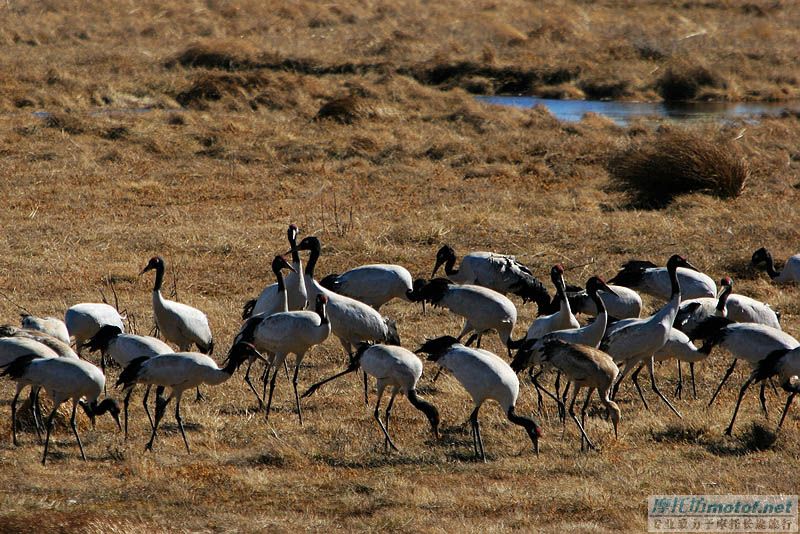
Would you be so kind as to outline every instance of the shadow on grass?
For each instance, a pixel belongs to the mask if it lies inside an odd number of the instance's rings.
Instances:
[[[751,423],[742,433],[736,434],[732,437],[723,436],[719,437],[710,435],[706,426],[696,427],[692,426],[686,427],[675,424],[669,425],[662,430],[651,432],[654,441],[660,443],[666,443],[696,445],[702,446],[710,453],[717,456],[740,456],[772,449],[778,438],[778,434],[774,431],[760,423]]]
[[[772,449],[778,438],[778,434],[774,431],[759,423],[752,423],[743,433],[736,435],[721,442],[709,442],[705,444],[708,451],[712,454],[719,456],[738,456]]]
[[[425,466],[436,465],[440,463],[440,459],[434,455],[426,456],[408,456],[404,455],[401,448],[400,452],[395,451],[378,455],[372,455],[368,457],[355,459],[348,459],[339,457],[324,455],[316,455],[313,460],[324,463],[331,467],[337,467],[353,469],[369,469],[383,467],[408,466]]]
[[[263,453],[252,456],[246,456],[232,459],[225,463],[227,465],[237,467],[276,467],[281,468],[286,467],[288,461],[284,457],[276,454],[268,453]]]

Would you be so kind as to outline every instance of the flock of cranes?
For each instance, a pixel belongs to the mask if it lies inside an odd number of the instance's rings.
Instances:
[[[723,347],[735,357],[708,405],[712,404],[740,358],[753,368],[740,391],[727,431],[730,435],[741,401],[751,385],[761,384],[760,400],[766,414],[764,385],[774,377],[788,394],[778,427],[782,426],[793,399],[800,389],[800,342],[780,329],[779,316],[767,305],[734,292],[731,278],[722,278],[718,295],[715,282],[678,254],[671,256],[663,268],[645,261],[630,261],[609,281],[592,275],[583,287],[566,284],[564,265],[553,265],[549,276],[556,293],[553,297],[530,269],[509,255],[475,251],[463,257],[458,267],[456,252],[446,244],[437,253],[431,279],[414,279],[406,268],[389,264],[366,265],[316,281],[315,271],[322,249],[319,239],[311,235],[298,242],[298,227],[290,225],[287,232],[291,261],[278,254],[271,264],[276,281],[245,305],[240,328],[221,367],[211,356],[215,344],[206,314],[190,306],[167,299],[160,293],[166,267],[162,258],[152,257],[140,274],[155,271],[152,299],[154,320],[162,339],[126,333],[122,316],[109,304],[81,303],[67,309],[64,320],[24,316],[21,327],[0,326],[0,370],[17,386],[11,405],[12,442],[17,445],[17,405],[20,394],[28,385],[37,434],[45,433],[42,463],[46,462],[54,418],[60,405],[72,399],[70,424],[82,456],[86,458],[75,421],[78,405],[94,423],[96,416],[109,413],[128,437],[130,399],[137,384],[145,387],[142,403],[152,429],[146,448],[152,450],[166,407],[174,400],[176,422],[189,452],[181,414],[183,392],[195,389],[198,400],[203,399],[199,387],[224,383],[245,363],[244,380],[268,419],[281,367],[289,378],[288,357],[293,356],[292,384],[298,420],[303,423],[301,401],[331,380],[360,370],[363,374],[365,403],[369,402],[369,376],[378,383],[374,417],[384,437],[385,449],[397,449],[390,433],[391,409],[399,393],[427,418],[434,436],[439,436],[440,416],[434,402],[416,393],[424,369],[420,354],[455,378],[474,402],[470,420],[475,457],[486,460],[478,413],[487,399],[497,401],[510,422],[524,429],[538,455],[542,429],[536,418],[518,414],[519,374],[527,369],[538,396],[540,412],[546,395],[556,403],[563,421],[568,413],[581,433],[581,449],[597,447],[586,432],[586,414],[596,389],[616,435],[622,412],[614,399],[625,377],[630,376],[646,408],[650,409],[637,378],[646,366],[653,391],[678,418],[681,414],[658,387],[653,363],[673,358],[679,363],[678,396],[682,387],[681,362],[689,362],[695,398],[694,364],[708,357],[715,347]],[[425,340],[414,352],[402,347],[396,323],[379,312],[384,303],[396,299],[444,308],[465,320],[460,334]],[[304,357],[332,334],[339,340],[348,357],[346,369],[309,387],[301,396],[297,380]],[[764,248],[753,253],[752,264],[762,265],[776,283],[800,280],[800,254],[789,259],[780,273]],[[514,338],[518,310],[508,294],[536,304],[538,315],[522,337]],[[106,384],[106,360],[113,361],[122,369],[115,383],[124,397],[122,411]],[[481,347],[483,334],[497,332],[511,362]],[[654,314],[643,318],[641,292],[666,302]],[[39,392],[43,388],[54,403],[46,419],[40,413]],[[257,361],[264,362],[260,394],[250,374]],[[553,392],[541,382],[552,370],[556,373]],[[588,390],[579,417],[574,408],[582,389]],[[100,367],[86,361],[87,352],[100,352]],[[388,387],[391,394],[382,420],[380,412],[382,397]],[[149,409],[151,387],[156,386],[154,414]],[[577,321],[576,314],[591,318],[584,326]],[[442,265],[446,278],[434,277]],[[309,252],[304,268],[300,255]]]

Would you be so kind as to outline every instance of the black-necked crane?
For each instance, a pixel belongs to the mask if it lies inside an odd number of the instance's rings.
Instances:
[[[720,280],[720,292],[719,297],[715,299],[707,297],[682,301],[674,326],[688,335],[692,339],[697,339],[695,332],[705,320],[712,316],[725,317],[733,322],[744,323],[754,323],[781,329],[777,313],[766,304],[746,296],[732,293],[733,287],[733,280],[726,276]]]
[[[762,247],[753,253],[751,260],[752,264],[757,267],[763,264],[767,273],[773,282],[780,284],[800,281],[800,254],[796,254],[788,258],[781,271],[776,269],[772,255],[766,248]]]
[[[472,252],[462,257],[458,270],[454,268],[456,259],[455,251],[448,245],[443,245],[437,253],[435,265],[431,277],[435,275],[440,266],[444,265],[447,277],[456,284],[466,284],[483,286],[502,294],[511,293],[521,297],[524,303],[528,301],[536,302],[540,314],[550,309],[550,298],[544,285],[532,273],[528,267],[516,260],[515,256],[480,251]]]
[[[725,383],[733,372],[739,359],[747,361],[752,367],[756,367],[759,362],[775,351],[784,350],[791,350],[800,346],[800,342],[790,335],[778,329],[754,323],[731,323],[727,318],[712,317],[702,325],[701,336],[705,341],[700,350],[709,355],[713,348],[719,346],[727,350],[734,358],[707,405],[711,406]],[[762,406],[766,414],[766,402],[763,382],[760,395]]]
[[[332,274],[327,276],[320,281],[320,285],[333,292],[350,297],[371,306],[377,311],[384,304],[395,298],[411,301],[410,295],[413,295],[413,283],[411,274],[407,269],[399,265],[391,264],[367,264],[347,271],[341,274]]]
[[[783,389],[789,394],[778,425],[778,431],[782,426],[785,418],[796,394],[800,392],[800,348],[792,349],[779,349],[772,352],[756,364],[750,375],[741,388],[737,400],[730,423],[725,433],[730,436],[741,403],[746,392],[750,385],[760,382],[762,383],[773,376],[778,376]]]
[[[374,416],[385,437],[385,449],[391,448],[398,450],[389,434],[389,425],[392,406],[398,393],[405,394],[412,405],[426,416],[430,424],[434,437],[438,440],[439,413],[434,405],[417,396],[416,387],[423,370],[423,363],[414,353],[400,346],[380,345],[371,345],[363,342],[358,347],[352,362],[345,370],[313,385],[303,394],[302,398],[312,395],[320,386],[337,378],[361,369],[369,375],[377,379],[377,398],[374,412]],[[388,387],[392,388],[391,395],[385,414],[385,425],[380,419],[380,405],[384,390]]]
[[[184,391],[204,385],[219,385],[230,379],[242,363],[248,360],[253,353],[262,358],[256,349],[248,343],[238,343],[231,349],[223,366],[219,367],[215,361],[207,355],[193,352],[179,352],[135,359],[123,370],[116,384],[126,390],[132,388],[137,384],[154,385],[170,389],[170,394],[166,399],[156,398],[156,407],[155,418],[150,439],[146,446],[146,450],[152,450],[158,427],[167,406],[171,400],[175,399],[175,418],[184,441],[188,453],[190,450],[180,412],[180,403]]]
[[[541,428],[535,420],[516,414],[516,407],[519,391],[519,380],[510,365],[494,354],[485,350],[466,347],[453,337],[443,336],[426,342],[415,352],[429,354],[428,359],[449,370],[472,397],[474,409],[470,416],[474,450],[477,458],[486,461],[478,419],[479,410],[486,400],[492,399],[499,403],[510,422],[524,428],[533,445],[535,453],[539,452],[539,439],[541,435]]]
[[[151,357],[175,352],[171,347],[159,339],[149,336],[144,336],[122,333],[117,326],[106,325],[92,338],[87,342],[86,346],[91,351],[101,351],[101,362],[105,362],[105,357],[109,357],[124,369],[134,360],[143,357]],[[123,390],[124,398],[123,406],[125,437],[128,438],[128,410],[131,397],[134,387]],[[153,421],[147,403],[149,396],[150,389],[149,385],[143,398],[144,409],[152,429]]]
[[[0,337],[15,338],[28,338],[43,344],[55,352],[60,357],[79,359],[77,352],[71,348],[69,344],[40,330],[25,328],[18,328],[11,325],[2,325],[0,328]]]
[[[255,316],[247,320],[234,340],[232,351],[241,343],[251,343],[259,352],[267,352],[272,355],[267,368],[267,374],[272,369],[271,377],[265,376],[264,389],[269,378],[269,396],[266,401],[266,418],[269,417],[274,389],[278,372],[289,354],[295,354],[295,367],[292,379],[299,420],[302,426],[302,415],[297,388],[299,367],[308,350],[325,341],[329,335],[332,327],[326,312],[326,307],[329,301],[327,295],[317,293],[315,311],[296,311],[279,313],[268,316]],[[263,394],[266,398],[266,390]]]
[[[606,352],[617,362],[622,362],[625,366],[616,383],[614,389],[615,394],[624,376],[637,367],[642,362],[646,362],[649,369],[652,389],[673,412],[681,418],[680,414],[664,395],[660,391],[656,383],[654,372],[654,354],[665,345],[668,340],[681,300],[682,292],[678,270],[679,266],[687,269],[696,270],[686,259],[676,254],[669,258],[667,265],[667,273],[669,277],[671,288],[671,296],[669,302],[651,317],[643,319],[633,320],[626,326],[615,331],[607,336],[601,344],[600,348]]]
[[[508,298],[493,290],[482,286],[466,284],[458,285],[447,279],[437,278],[416,289],[414,299],[430,302],[434,307],[444,307],[456,315],[463,317],[465,321],[461,333],[456,337],[460,342],[467,334],[474,333],[466,344],[470,345],[473,338],[477,338],[477,347],[480,348],[481,339],[484,333],[492,330],[496,331],[503,345],[507,347],[510,355],[509,344],[512,340],[511,336],[517,317],[517,311],[514,305]]]
[[[683,380],[681,366],[681,362],[689,363],[693,395],[697,399],[694,367],[695,363],[706,359],[708,355],[697,348],[687,335],[676,328],[671,328],[667,342],[663,347],[654,353],[654,362],[660,362],[672,359],[677,360],[678,381],[675,392],[676,397],[680,400],[683,387]],[[644,367],[644,361],[639,366],[631,375],[631,379],[635,386],[645,407],[649,408],[638,381],[638,375]],[[621,321],[619,327],[625,326],[625,321]],[[616,322],[611,328],[617,327]]]
[[[247,301],[243,308],[242,319],[245,320],[254,315],[266,313],[267,315],[283,311],[289,311],[302,310],[306,308],[308,297],[304,278],[302,274],[302,264],[297,247],[296,239],[298,230],[296,225],[292,224],[287,231],[290,248],[292,263],[288,268],[289,272],[285,279],[280,280],[285,283],[285,298],[280,290],[277,282],[265,287],[257,298]],[[276,269],[277,256],[272,263],[271,268],[277,279],[279,273]],[[279,269],[287,268],[281,261]],[[283,309],[284,299],[286,303],[286,309]]]
[[[69,334],[75,338],[76,350],[80,355],[81,348],[87,340],[94,336],[101,327],[105,325],[113,325],[118,327],[123,331],[125,330],[122,318],[117,310],[113,307],[104,303],[81,303],[73,306],[68,309],[65,314],[65,324],[68,330]]]
[[[327,297],[327,313],[330,320],[331,332],[338,338],[348,357],[352,358],[354,347],[363,342],[372,342],[396,345],[401,345],[396,323],[392,320],[383,316],[371,306],[352,298],[337,294],[322,287],[314,278],[314,271],[321,252],[321,245],[319,239],[314,236],[307,236],[298,245],[297,249],[309,251],[309,258],[305,268],[304,276],[309,299],[316,299],[317,295],[322,294]],[[367,392],[367,375],[364,376],[365,403],[368,403]]]
[[[111,414],[120,429],[119,414],[119,407],[113,399],[107,398],[98,403],[99,396],[104,391],[105,377],[99,368],[84,360],[65,358],[42,358],[32,353],[18,358],[4,368],[3,374],[16,381],[44,388],[53,400],[53,408],[46,421],[46,436],[42,464],[46,463],[49,445],[49,440],[53,425],[53,419],[60,405],[71,399],[73,403],[70,424],[80,450],[82,459],[86,459],[75,421],[77,406],[80,404],[93,423],[96,417],[107,412]]]
[[[530,368],[530,375],[535,384],[533,367],[541,363],[541,352],[546,341],[550,339],[559,339],[568,343],[584,345],[595,348],[599,346],[605,334],[608,320],[608,314],[604,303],[599,294],[600,290],[605,290],[607,295],[614,295],[615,290],[610,288],[602,278],[593,275],[586,283],[587,293],[592,300],[595,307],[599,312],[593,322],[583,327],[558,330],[548,332],[538,337],[527,336],[518,347],[520,351],[517,355],[523,354],[527,355],[524,367]],[[537,326],[537,321],[547,320],[546,316],[535,320],[529,331],[535,335],[549,328],[552,322],[545,328],[541,322]],[[570,309],[569,304],[564,305],[565,309],[559,311],[559,317],[566,318],[570,317]],[[537,386],[538,403],[541,409],[542,399],[540,391]],[[558,387],[560,376],[560,372],[556,380],[556,394],[559,394]],[[558,295],[563,295],[562,288],[558,288]],[[558,272],[559,278],[562,272]]]
[[[276,255],[271,264],[272,271],[276,278],[276,283],[270,285],[266,287],[255,301],[249,301],[245,306],[242,315],[242,319],[245,320],[255,315],[263,315],[267,316],[276,313],[290,311],[287,286],[282,271],[284,269],[294,273],[294,267],[285,260],[284,256]]]
[[[571,309],[570,304],[565,292],[566,286],[563,278],[564,268],[560,263],[551,268],[550,274],[552,282],[556,289],[556,294],[555,298],[559,303],[559,309],[550,315],[542,315],[536,318],[529,327],[524,338],[511,342],[511,348],[519,348],[523,342],[527,340],[538,339],[551,332],[560,330],[577,329],[581,327],[580,323],[576,319]]]
[[[213,338],[206,315],[201,311],[191,306],[164,298],[161,291],[165,268],[164,260],[157,256],[152,258],[141,272],[140,276],[151,270],[156,270],[156,275],[152,295],[153,310],[155,323],[160,333],[164,339],[177,345],[180,352],[188,352],[194,344],[202,354],[212,354],[214,346]],[[202,396],[198,388],[196,397],[199,401]]]
[[[70,335],[65,323],[60,319],[52,317],[40,317],[27,314],[21,314],[21,324],[22,328],[39,331],[60,340],[68,345],[70,344]]]
[[[633,318],[639,318],[642,310],[642,302],[641,297],[635,290],[622,286],[607,284],[611,291],[600,291],[599,295],[603,302],[609,317],[618,320]],[[576,315],[583,314],[594,317],[599,313],[595,302],[586,289],[568,287],[566,292],[572,312]]]
[[[573,394],[568,410],[582,436],[581,443],[582,451],[585,441],[589,448],[596,448],[585,432],[585,416],[593,391],[597,390],[603,403],[606,407],[614,428],[615,436],[617,435],[620,416],[619,406],[610,397],[611,391],[619,373],[619,369],[608,354],[596,348],[584,345],[569,343],[557,338],[549,337],[541,346],[541,361],[553,366],[566,376],[573,387]],[[515,372],[519,372],[525,368],[529,356],[521,349],[510,366]],[[579,392],[584,386],[589,389],[581,411],[580,422],[573,409]]]
[[[670,300],[672,296],[672,285],[668,267],[659,267],[648,261],[632,260],[622,265],[621,270],[608,283],[628,287],[663,300]],[[717,294],[716,285],[711,277],[697,270],[684,268],[680,268],[677,272],[680,285],[682,298],[687,299],[706,297],[714,298]]]
[[[56,358],[60,356],[52,349],[30,337],[18,335],[0,337],[0,367],[6,367],[22,356],[32,355],[42,358]],[[16,412],[19,395],[27,385],[31,385],[31,407],[37,431],[38,432],[41,425],[38,412],[36,398],[37,386],[33,385],[28,382],[17,381],[17,387],[11,405],[12,443],[18,445],[16,430]]]

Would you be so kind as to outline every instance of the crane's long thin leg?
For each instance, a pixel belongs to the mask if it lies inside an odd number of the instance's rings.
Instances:
[[[11,414],[12,436],[12,442],[14,446],[18,446],[17,434],[16,429],[16,413],[17,409],[16,408],[19,395],[22,390],[24,386],[20,383],[18,383],[16,388],[16,392],[12,400],[11,407]]]
[[[151,437],[149,441],[146,445],[145,450],[152,451],[154,442],[156,435],[158,426],[165,412],[166,407],[172,398],[172,394],[171,396],[165,399],[161,399],[157,394],[156,399],[156,405],[155,418],[152,431]]]
[[[143,399],[143,403],[144,409],[149,421],[152,430],[154,426],[154,422],[153,418],[151,414],[147,403],[151,389],[152,385],[147,385]],[[158,394],[157,397],[158,400]]]
[[[734,358],[730,366],[726,371],[726,372],[711,398],[707,406],[710,407],[713,403],[720,391],[723,386],[733,372],[738,360]]]
[[[788,397],[781,417],[777,429],[780,430],[782,425],[794,398],[796,393],[792,392]]]
[[[434,377],[432,382],[435,383],[439,377],[442,372],[443,368],[444,367],[440,366],[437,371],[437,372]]]
[[[480,408],[479,404],[470,415],[470,420],[472,424],[474,432],[474,443],[476,455],[477,458],[485,462],[486,460],[480,430],[480,424],[478,420],[478,413]]]
[[[654,372],[654,357],[652,354],[648,363],[651,381],[651,387],[667,406],[680,418],[683,416],[680,413],[660,391],[656,383]]]
[[[759,394],[759,398],[762,410],[763,410],[765,418],[768,418],[768,414],[766,402],[766,382],[762,382],[760,386]]]
[[[649,411],[649,406],[643,393],[640,383],[638,382],[638,378],[639,374],[644,367],[644,363],[641,363],[637,368],[631,375],[631,380],[634,384],[636,389],[645,408],[645,409]]]
[[[123,404],[124,414],[124,431],[125,429],[124,439],[127,440],[128,436],[129,405],[131,396],[133,391],[133,387],[128,389],[128,390],[124,398]]]
[[[49,445],[49,440],[53,425],[53,419],[57,411],[59,404],[54,403],[54,407],[47,419],[46,426],[46,435],[44,447],[44,451],[42,461],[42,465],[45,465],[47,457]]]
[[[367,406],[369,405],[368,398],[368,388],[369,390],[368,376],[367,374],[364,370],[363,372],[364,396],[365,405]]]
[[[633,366],[638,362],[634,360],[627,360],[624,367],[618,375],[617,379],[614,385],[611,397],[611,400],[615,400],[619,389],[622,382]]]
[[[283,365],[287,381],[287,382],[290,381],[290,377],[287,360],[285,358],[283,364]]]
[[[44,426],[42,422],[41,407],[39,400],[39,396],[40,388],[36,386],[32,386],[29,400],[31,404],[34,420],[35,427],[37,434],[37,438],[40,443],[42,438],[41,433],[44,429]]]
[[[675,389],[674,396],[679,400],[681,400],[683,386],[681,361],[676,359],[677,365],[678,381]]]
[[[740,391],[730,423],[725,432],[725,434],[729,436],[732,434],[732,430],[738,411],[741,402],[748,388],[753,382],[754,378],[751,376],[743,385]]]
[[[543,371],[540,370],[538,373],[534,374],[534,368],[530,367],[528,370],[529,377],[531,381],[534,386],[537,396],[537,409],[539,414],[541,415],[543,410],[543,397],[540,389],[537,383],[537,378]]]
[[[585,419],[588,406],[593,393],[594,393],[595,388],[589,388],[587,395],[581,410],[581,423],[585,430]],[[582,436],[581,441],[581,450],[584,450],[584,440]]]
[[[296,406],[300,425],[303,426],[303,419],[298,390],[297,388],[298,384],[298,374],[302,356],[297,356],[295,363],[295,367],[292,382],[294,390],[294,394],[296,402]],[[284,358],[284,363],[286,361]]]
[[[689,365],[692,384],[693,398],[693,400],[697,400],[697,394],[695,378],[695,372],[694,365],[695,367],[695,362],[690,362]]]
[[[272,376],[269,383],[269,394],[266,406],[266,411],[265,420],[268,421],[271,409],[271,405],[276,382],[277,375],[280,369],[279,365],[274,365],[274,371],[272,372]]]
[[[176,401],[175,418],[178,425],[186,447],[187,453],[191,453],[189,446],[182,421],[182,418],[180,412],[180,405],[182,394],[180,391],[176,396]]]
[[[560,370],[556,370],[556,376],[554,386],[554,391],[556,396],[560,396],[561,384],[561,374]]]
[[[559,407],[559,414],[561,413],[563,408],[563,404],[561,400],[554,394],[550,392],[543,386],[538,382],[538,378],[542,373],[544,371],[540,371],[535,374],[531,374],[531,379],[537,391],[537,392],[542,391],[555,401]]]
[[[198,386],[197,388],[196,386],[196,395],[195,402],[200,402],[206,400],[205,396],[202,394]]]
[[[581,387],[576,385],[573,392],[572,399],[569,406],[569,413],[575,423],[579,429],[583,439],[584,437],[590,449],[596,448],[586,434],[585,430],[579,419],[577,417],[574,411],[574,406]]]
[[[390,426],[390,416],[392,407],[399,389],[396,385],[393,389],[390,399],[385,412],[385,425],[387,433],[388,434]],[[389,441],[388,443],[388,439],[385,443],[385,450],[388,451]]]
[[[78,404],[77,400],[73,400],[73,406],[70,421],[70,425],[75,437],[83,460],[86,461],[86,457],[84,451],[77,429],[75,421],[76,413],[76,409]]]
[[[244,379],[250,389],[256,397],[258,401],[258,411],[263,407],[263,399],[258,393],[253,384],[250,377],[251,368],[255,359],[250,358],[248,364],[248,366],[245,374]]]
[[[476,348],[480,349],[481,348],[482,334],[478,334],[477,337],[477,339]]]
[[[380,407],[381,399],[383,395],[383,388],[379,388],[374,413],[374,417],[382,431],[391,448],[397,451],[398,450],[392,441],[390,437],[386,428],[380,418]]]

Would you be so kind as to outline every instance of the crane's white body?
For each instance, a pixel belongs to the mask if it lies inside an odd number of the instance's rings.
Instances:
[[[721,341],[716,343],[730,352],[734,358],[746,361],[754,366],[772,352],[778,350],[791,350],[797,348],[800,344],[794,337],[780,330],[768,326],[751,323],[734,323],[724,327]]]
[[[608,315],[617,319],[639,318],[642,310],[642,301],[640,295],[634,290],[623,286],[609,285],[616,295],[605,291],[598,291],[598,294],[606,307]],[[597,307],[590,297],[584,291],[580,294],[576,296],[570,295],[571,306],[575,309],[571,310],[576,314],[580,313],[592,316],[597,316]]]
[[[654,354],[654,361],[665,361],[673,358],[679,361],[692,363],[704,360],[708,355],[698,350],[698,349],[686,334],[674,328],[670,330],[669,337],[665,345]]]
[[[125,329],[122,318],[116,309],[108,304],[100,303],[81,303],[73,306],[68,309],[65,314],[65,324],[68,330],[69,334],[75,338],[76,348],[80,354],[80,348],[86,341],[94,336],[103,326],[108,325],[117,326],[123,333]]]
[[[280,366],[287,354],[295,354],[300,361],[310,348],[325,341],[331,331],[331,322],[322,322],[321,317],[315,312],[306,310],[277,313],[269,316],[250,319],[260,321],[253,332],[252,344],[261,352],[268,352],[274,355],[273,365]]]
[[[462,257],[457,273],[447,275],[449,279],[457,284],[466,284],[482,286],[503,294],[507,294],[523,274],[532,275],[531,271],[523,264],[516,260],[515,256],[482,251],[474,251]]]
[[[701,323],[710,316],[721,315],[737,323],[753,323],[760,324],[781,330],[781,326],[776,313],[766,304],[746,296],[737,294],[732,294],[727,297],[724,309],[721,314],[717,308],[719,299],[706,297],[698,299],[691,299],[682,301],[679,313],[679,320],[682,313],[691,307],[695,308],[693,312],[688,314],[682,325],[675,325],[683,331],[690,333]]]
[[[386,341],[389,331],[386,321],[380,313],[370,306],[355,299],[335,293],[324,288],[310,276],[305,274],[309,303],[316,299],[317,295],[322,294],[328,298],[326,309],[330,322],[330,330],[340,341],[344,349],[348,354],[352,354],[354,346],[361,342],[372,341],[380,342]]]
[[[149,336],[143,336],[131,334],[120,334],[111,340],[108,345],[107,354],[123,368],[136,358],[145,357],[154,357],[159,355],[173,353],[174,351],[171,347],[159,339]]]
[[[369,375],[377,379],[377,390],[379,399],[385,388],[391,386],[398,392],[405,394],[414,389],[423,372],[423,365],[420,359],[412,352],[402,347],[386,345],[374,345],[365,351],[359,360],[361,369]]]
[[[679,266],[677,273],[683,299],[689,299],[707,297],[715,297],[717,293],[716,284],[710,276],[700,272],[685,268]],[[663,300],[671,300],[671,284],[667,267],[650,267],[643,270],[640,280],[633,289],[637,290]]]
[[[540,316],[535,319],[528,328],[525,339],[538,339],[551,332],[575,329],[579,329],[581,326],[572,312],[568,299],[560,299],[560,309],[553,314]]]
[[[21,326],[26,329],[35,330],[44,333],[57,339],[68,345],[70,344],[70,335],[66,325],[62,320],[52,317],[38,317],[30,315],[23,315],[21,321]]]
[[[496,355],[486,350],[469,348],[461,344],[454,344],[450,349],[436,361],[437,364],[449,370],[472,398],[475,407],[479,407],[487,400],[491,399],[497,401],[505,412],[515,405],[519,394],[519,381],[515,373],[507,363]]]
[[[210,356],[194,352],[175,352],[154,356],[143,362],[136,376],[136,383],[167,387],[171,389],[171,396],[177,397],[185,390],[197,387],[203,384],[212,385],[219,385],[231,377]]]
[[[260,315],[268,316],[277,313],[289,311],[288,299],[288,295],[287,291],[279,291],[277,282],[266,287],[261,293],[257,299],[252,311],[251,316]],[[293,308],[296,309],[303,309],[301,308]]]
[[[466,284],[464,285],[450,285],[441,299],[437,301],[435,305],[444,307],[465,319],[465,323],[459,338],[473,331],[480,335],[491,330],[496,330],[502,342],[507,344],[511,336],[517,317],[517,311],[515,305],[507,297],[487,287]]]
[[[44,388],[57,406],[69,399],[76,401],[84,399],[88,402],[96,401],[103,390],[105,385],[105,377],[99,368],[84,360],[67,358],[39,358],[32,361],[18,381]]]
[[[680,293],[676,293],[668,304],[651,317],[643,319],[630,319],[616,323],[608,329],[607,336],[606,352],[617,362],[624,362],[629,367],[651,356],[665,345],[669,337],[677,310],[680,302]]]
[[[22,337],[6,337],[0,339],[0,367],[3,367],[13,362],[18,358],[29,354],[33,354],[41,358],[57,358],[60,356],[55,351],[32,338]]]
[[[409,271],[402,266],[391,264],[369,264],[352,269],[336,277],[334,292],[355,299],[379,310],[382,305],[395,298],[408,300],[407,292],[412,290],[412,277]]]
[[[795,254],[787,259],[780,273],[776,277],[771,279],[776,283],[781,284],[794,282],[795,283],[800,282],[800,254]]]
[[[152,290],[152,300],[155,322],[162,336],[168,341],[176,344],[182,352],[188,351],[194,343],[201,351],[208,351],[212,344],[212,335],[206,315],[196,308],[164,298],[160,290]]]
[[[69,344],[62,341],[41,331],[24,328],[17,328],[9,326],[5,326],[2,333],[3,337],[16,338],[25,338],[33,340],[46,346],[53,351],[60,357],[65,357],[75,359],[79,358],[78,354],[73,350]]]

